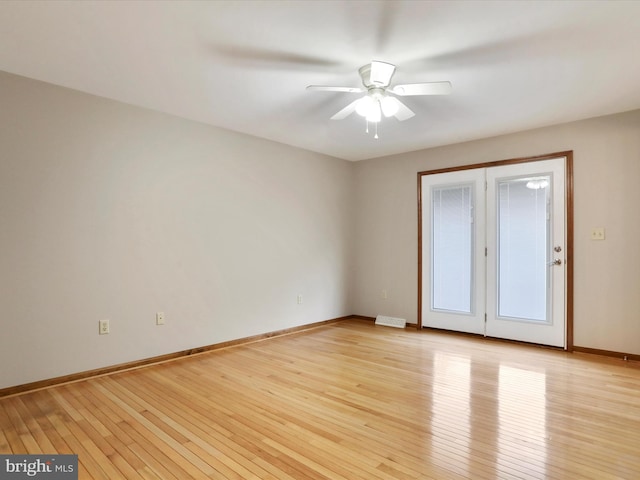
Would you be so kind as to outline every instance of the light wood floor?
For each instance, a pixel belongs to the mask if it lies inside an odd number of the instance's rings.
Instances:
[[[375,326],[369,322],[350,320],[308,331],[17,396],[0,399],[0,453],[78,453],[81,479],[350,479],[592,479],[640,479],[640,370],[638,364],[447,334]]]

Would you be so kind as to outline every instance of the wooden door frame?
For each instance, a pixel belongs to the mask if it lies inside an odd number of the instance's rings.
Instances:
[[[422,253],[423,246],[422,229],[422,176],[466,170],[486,168],[547,160],[563,157],[565,158],[565,195],[566,248],[566,287],[565,309],[566,319],[566,351],[573,351],[573,319],[574,309],[573,294],[574,284],[573,265],[574,233],[573,225],[574,221],[573,178],[573,150],[535,156],[518,158],[451,167],[418,172],[417,177],[418,219],[418,305],[417,330],[423,329],[422,314],[422,307],[423,303],[422,294],[422,266],[423,262]]]

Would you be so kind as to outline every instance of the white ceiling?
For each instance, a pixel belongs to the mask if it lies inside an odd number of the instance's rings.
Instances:
[[[275,1],[6,1],[0,1],[0,70],[10,72],[345,159],[361,160],[640,108],[640,2],[636,1]],[[393,84],[448,80],[454,85],[451,96],[402,98],[417,115],[404,122],[383,118],[377,140],[366,134],[364,120],[355,114],[340,122],[328,119],[357,96],[346,93],[309,92],[304,89],[309,84],[361,86],[357,68],[375,59],[398,65]]]

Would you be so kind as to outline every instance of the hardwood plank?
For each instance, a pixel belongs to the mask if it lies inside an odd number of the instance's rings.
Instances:
[[[47,431],[42,429],[40,424],[38,422],[38,417],[39,413],[37,407],[34,403],[25,404],[21,398],[17,398],[15,406],[18,416],[25,420],[25,424],[31,433],[38,446],[30,453],[44,453],[52,451],[55,451],[56,448],[49,437]]]
[[[196,479],[327,480],[493,479],[498,478],[541,479],[578,478],[600,480],[640,478],[640,401],[640,369],[638,363],[453,335],[442,332],[389,329],[366,321],[348,320],[310,330],[217,350],[164,363],[0,399],[0,452],[5,453],[78,453],[80,479]]]
[[[2,421],[3,428],[1,429],[4,433],[9,449],[12,453],[29,453],[29,446],[25,442],[25,437],[28,430],[25,425],[23,420],[16,411],[15,407],[16,399],[7,399],[7,401],[3,403],[2,416],[0,417],[0,421]]]

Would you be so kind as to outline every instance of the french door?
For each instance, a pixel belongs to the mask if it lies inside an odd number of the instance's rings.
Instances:
[[[566,223],[565,156],[537,161],[422,175],[420,179],[421,217],[421,326],[453,330],[554,346],[566,347],[565,287],[566,279]]]

